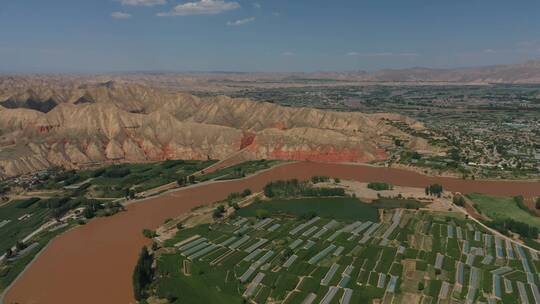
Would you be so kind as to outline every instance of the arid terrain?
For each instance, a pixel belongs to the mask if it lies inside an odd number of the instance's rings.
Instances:
[[[443,88],[447,85],[486,86],[493,84],[527,85],[540,82],[540,64],[536,60],[521,64],[474,68],[385,70],[374,72],[266,73],[142,73],[95,75],[33,75],[0,77],[0,176],[15,176],[54,166],[77,168],[109,162],[141,162],[168,159],[224,159],[241,150],[244,159],[282,159],[342,162],[365,162],[385,160],[396,153],[396,142],[405,144],[402,150],[423,153],[437,163],[443,162],[449,143],[435,147],[431,143],[454,134],[444,134],[448,127],[431,134],[422,122],[398,114],[388,114],[375,107],[372,114],[356,112],[363,109],[372,112],[374,102],[393,111],[422,118],[422,108],[439,111],[430,104],[412,108],[399,105],[415,105],[418,99],[409,92],[417,89],[399,90],[399,85],[430,85]],[[491,99],[472,97],[461,100],[441,95],[443,104],[437,106],[456,113],[480,103],[493,108]],[[392,85],[390,96],[381,100],[366,100],[363,96],[378,86]],[[531,101],[523,106],[528,116],[536,110],[533,95]],[[306,94],[284,91],[282,96],[273,91],[280,88],[305,90]],[[220,94],[239,96],[253,96],[257,102],[244,98],[230,98]],[[328,96],[321,98],[321,88],[332,88]],[[302,99],[302,103],[286,102],[294,96]],[[355,86],[358,98],[348,97]],[[503,160],[513,166],[519,166],[515,160]],[[456,105],[445,105],[452,98]],[[425,96],[429,99],[438,100],[438,96]],[[534,140],[529,140],[534,154]],[[502,101],[513,97],[508,93]],[[317,101],[310,104],[310,95]],[[473,125],[474,130],[486,127]],[[535,133],[533,120],[530,129]],[[454,89],[459,97],[459,86]],[[337,106],[336,101],[346,106]],[[353,102],[358,99],[360,106]],[[529,89],[534,94],[534,86]],[[528,159],[521,162],[531,163]]]
[[[244,99],[233,99],[223,96],[199,98],[188,94],[134,84],[110,82],[103,83],[56,86],[52,80],[49,86],[31,80],[22,86],[14,86],[7,88],[4,79],[4,90],[0,92],[0,162],[0,175],[12,176],[56,166],[74,168],[107,162],[140,162],[170,159],[224,159],[241,150],[245,159],[270,159],[309,160],[339,162],[365,162],[387,158],[386,150],[394,145],[394,139],[398,138],[412,149],[431,150],[430,146],[424,139],[412,136],[392,126],[389,121],[402,123],[416,130],[423,130],[422,124],[399,114],[372,114],[333,112],[307,108],[291,108],[263,102],[255,102]]]

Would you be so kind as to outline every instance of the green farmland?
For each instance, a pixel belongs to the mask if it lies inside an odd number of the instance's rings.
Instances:
[[[205,181],[213,179],[220,180],[227,180],[241,178],[259,171],[264,170],[281,163],[284,163],[284,161],[278,160],[257,160],[253,161],[248,161],[235,165],[228,167],[209,173],[197,177],[197,181]]]
[[[494,220],[501,219],[512,219],[516,221],[522,222],[540,229],[540,218],[537,217],[524,210],[519,208],[513,198],[507,197],[490,196],[481,194],[468,194],[467,196],[474,204],[475,208],[488,217]]]
[[[120,164],[94,170],[90,170],[77,172],[67,172],[57,178],[56,181],[51,181],[43,186],[54,188],[60,186],[68,187],[72,185],[76,188],[76,186],[88,183],[90,185],[87,190],[95,197],[118,198],[126,196],[126,192],[131,189],[136,192],[141,192],[176,181],[180,177],[186,177],[209,166],[216,162],[212,160],[205,161],[189,160],[170,160],[162,162],[139,164]]]
[[[198,181],[185,178],[217,162],[213,160],[168,160],[162,162],[139,164],[119,164],[91,170],[67,171],[56,168],[38,176],[40,181],[26,187],[26,196],[38,196],[27,199],[13,200],[5,199],[0,208],[0,270],[0,292],[9,285],[42,248],[55,236],[76,225],[84,224],[94,216],[111,216],[124,209],[119,201],[112,202],[116,198],[137,198],[137,193],[174,182],[180,179],[193,183]],[[230,168],[225,168],[212,173],[214,177],[205,178],[207,180],[215,177],[236,178],[231,173],[251,174],[277,163],[273,161],[256,161],[243,163]],[[13,181],[8,180],[0,184],[0,189],[7,198],[10,194],[9,186],[19,186]]]
[[[308,214],[315,214],[322,217],[344,220],[355,220],[353,219],[376,221],[378,217],[377,209],[354,198],[345,197],[343,198],[309,198],[287,199],[274,199],[270,201],[264,201],[256,202],[238,211],[238,216],[251,217],[255,217],[258,210],[265,210],[274,215],[284,213],[299,217]]]
[[[375,213],[356,200],[347,198],[305,198],[292,200],[276,200],[256,202],[240,210],[231,218],[182,230],[158,248],[155,255],[157,266],[149,290],[153,298],[168,299],[168,303],[241,303],[246,300],[256,303],[361,303],[450,303],[496,303],[537,302],[540,264],[539,254],[490,232],[461,214],[449,212],[429,212],[410,209],[385,209],[381,218],[377,217],[377,210],[370,206]],[[256,217],[256,210],[267,210],[266,217]],[[351,208],[348,215],[341,211],[342,207]],[[330,208],[331,204],[338,204],[335,211]]]

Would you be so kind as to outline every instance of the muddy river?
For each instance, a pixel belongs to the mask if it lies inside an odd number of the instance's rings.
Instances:
[[[184,189],[130,205],[127,211],[111,217],[95,219],[54,239],[23,275],[8,291],[4,300],[5,304],[18,303],[22,304],[39,303],[59,304],[64,303],[112,303],[117,304],[134,303],[131,281],[132,271],[141,247],[149,242],[140,233],[145,228],[156,228],[167,219],[188,211],[195,206],[209,203],[226,198],[229,193],[247,188],[258,191],[268,182],[273,180],[294,178],[305,179],[315,175],[325,175],[364,182],[382,181],[401,186],[422,187],[435,182],[442,184],[446,190],[464,192],[478,192],[496,195],[511,195],[540,196],[540,182],[467,181],[458,179],[429,177],[403,170],[343,164],[327,164],[302,162],[279,166],[246,179],[214,183]]]

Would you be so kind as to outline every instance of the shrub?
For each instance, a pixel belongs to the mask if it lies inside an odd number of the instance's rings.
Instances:
[[[19,251],[20,251],[26,248],[27,247],[25,243],[21,241],[17,241],[16,245],[16,249]]]
[[[223,205],[219,205],[218,208],[217,206],[213,213],[213,217],[216,218],[221,218],[223,214],[225,211],[225,207]]]
[[[242,193],[242,197],[246,197],[252,194],[252,191],[249,189],[245,189]]]
[[[33,197],[16,204],[16,208],[23,209],[25,209],[31,206],[41,200],[39,199],[41,198]]]
[[[313,176],[311,179],[312,183],[314,184],[323,182],[327,182],[331,179],[329,177],[325,176]]]
[[[181,186],[185,186],[188,182],[188,180],[186,176],[182,176],[178,177],[176,181],[178,186],[183,187]]]
[[[367,187],[370,189],[377,191],[381,191],[394,189],[393,188],[393,186],[387,183],[381,182],[370,182],[372,183],[368,183]]]
[[[514,200],[518,208],[522,209],[522,210],[527,212],[534,216],[536,216],[536,214],[525,205],[524,201],[524,197],[521,195],[514,197]]]
[[[142,232],[144,236],[151,239],[152,238],[156,236],[157,236],[156,232],[152,230],[148,229],[143,229],[143,232]]]
[[[128,168],[117,166],[112,166],[108,168],[107,168],[104,174],[105,177],[114,178],[121,178],[126,176],[131,173],[131,170]]]
[[[132,279],[135,299],[140,300],[144,299],[146,297],[147,293],[146,289],[152,280],[153,275],[152,266],[151,268],[153,258],[148,251],[146,247],[142,248],[140,255],[134,270]]]
[[[94,217],[95,216],[95,212],[94,212],[93,208],[89,207],[86,207],[84,210],[83,214],[86,219],[90,219]]]
[[[455,195],[454,197],[453,195],[453,202],[455,205],[463,207],[465,204],[465,200],[463,196],[459,195]]]

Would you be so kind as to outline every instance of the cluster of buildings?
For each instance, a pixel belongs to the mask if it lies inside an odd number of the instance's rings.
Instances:
[[[440,121],[436,127],[438,132],[442,133],[459,151],[463,163],[472,169],[477,168],[493,171],[509,171],[527,174],[538,174],[540,170],[540,120],[525,120],[514,122],[500,122],[496,120],[485,119],[479,120],[465,120]]]

